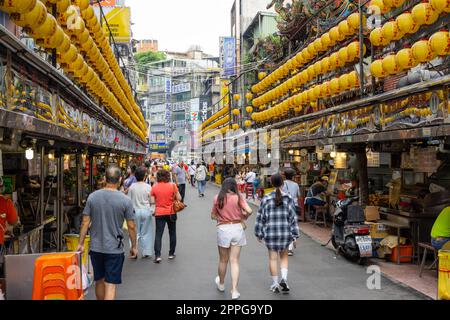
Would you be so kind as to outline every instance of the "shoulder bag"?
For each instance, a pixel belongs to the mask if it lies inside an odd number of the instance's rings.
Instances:
[[[173,196],[173,208],[174,214],[175,214],[185,209],[185,204],[177,199],[176,194],[177,196],[177,190],[176,192],[175,184],[173,184],[174,195]]]

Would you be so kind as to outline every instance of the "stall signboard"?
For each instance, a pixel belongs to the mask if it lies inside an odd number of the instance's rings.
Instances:
[[[129,43],[131,40],[131,11],[129,7],[117,7],[107,6],[103,8],[104,19],[109,23],[103,23],[103,29],[106,35],[110,34],[110,29],[115,42],[118,43]],[[101,17],[100,8],[96,6],[95,11],[99,20]]]
[[[149,145],[149,151],[152,152],[164,152],[168,150],[168,144],[165,142],[150,142]]]
[[[172,94],[176,94],[186,92],[191,91],[191,87],[189,82],[185,83],[183,83],[175,85],[173,85],[172,90]]]
[[[184,101],[180,102],[172,103],[172,111],[176,112],[178,111],[182,111],[189,110],[191,106],[191,101]]]
[[[230,105],[229,94],[230,89],[229,88],[230,81],[228,80],[221,80],[221,97],[222,99],[220,103],[220,108],[221,110],[224,106],[228,106]]]

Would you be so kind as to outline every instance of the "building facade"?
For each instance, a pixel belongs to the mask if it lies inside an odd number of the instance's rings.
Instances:
[[[153,52],[157,52],[159,47],[158,44],[158,40],[148,39],[144,39],[146,40],[139,40],[135,42],[135,44],[136,52],[139,53]]]

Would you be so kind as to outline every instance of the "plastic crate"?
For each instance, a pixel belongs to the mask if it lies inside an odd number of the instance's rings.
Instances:
[[[412,261],[412,257],[403,257],[404,256],[412,256],[413,252],[413,246],[411,245],[401,245],[400,248],[400,255],[403,258],[400,258],[400,262],[403,263],[408,263]],[[390,257],[391,262],[397,263],[398,247],[396,247],[392,249],[392,253]]]
[[[440,250],[438,254],[439,256],[439,265],[438,288],[438,299],[443,300],[450,300],[450,251],[444,250]]]

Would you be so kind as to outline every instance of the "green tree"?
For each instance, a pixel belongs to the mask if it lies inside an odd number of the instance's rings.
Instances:
[[[139,72],[146,73],[148,69],[148,64],[152,63],[153,62],[164,60],[166,59],[166,56],[164,52],[156,52],[148,51],[150,52],[140,53],[136,54],[135,57],[137,63],[138,69]]]

